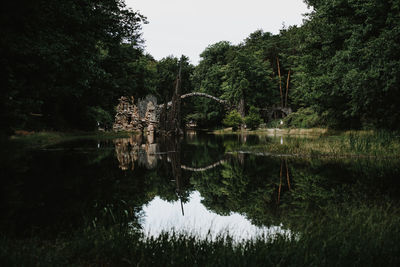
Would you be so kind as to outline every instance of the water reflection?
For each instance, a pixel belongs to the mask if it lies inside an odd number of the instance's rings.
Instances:
[[[168,139],[158,140],[159,144],[145,142],[139,137],[115,140],[116,153],[121,169],[126,170],[136,162],[148,170],[156,170],[157,175],[162,175],[166,172],[175,194],[181,216],[189,212],[185,207],[189,200],[189,196],[195,192],[204,198],[202,202],[207,209],[215,215],[227,216],[232,212],[244,214],[248,221],[258,227],[269,227],[283,223],[288,227],[296,223],[296,218],[310,214],[319,207],[328,205],[332,202],[342,202],[351,196],[366,199],[366,196],[375,195],[380,186],[367,187],[367,177],[371,177],[370,184],[378,183],[379,179],[376,170],[381,174],[381,167],[366,160],[322,160],[316,159],[308,160],[286,157],[273,157],[263,154],[254,154],[247,152],[225,153],[226,149],[238,145],[258,145],[264,142],[271,142],[272,137],[262,137],[251,135],[213,136],[198,135],[194,132],[190,132],[184,139]],[[385,167],[385,181],[395,178],[399,170]],[[282,143],[283,139],[279,136],[276,142]],[[368,168],[360,168],[359,164]]]
[[[310,220],[323,216],[325,207],[370,202],[384,202],[396,207],[400,194],[400,160],[390,159],[322,159],[317,158],[303,159],[292,157],[269,156],[249,153],[227,153],[244,144],[248,146],[272,142],[279,144],[280,140],[265,136],[241,135],[222,136],[199,134],[193,132],[180,139],[156,139],[137,135],[112,141],[82,140],[57,145],[57,149],[34,151],[15,151],[2,154],[1,209],[0,227],[3,233],[30,234],[40,231],[46,234],[72,231],[77,228],[84,227],[96,220],[96,224],[112,225],[130,223],[154,236],[161,229],[195,227],[202,234],[210,229],[210,222],[214,221],[215,232],[228,227],[238,237],[251,236],[259,230],[273,229],[277,226],[297,232],[301,221]]]
[[[143,142],[143,138],[142,135],[134,135],[129,138],[119,138],[114,140],[115,149],[116,157],[119,163],[119,167],[123,170],[134,170],[135,166],[135,162],[138,161],[139,166],[145,166],[149,170],[154,169],[157,165],[157,160],[160,159],[160,155],[158,155],[159,148],[158,144],[154,143],[154,136],[148,136],[147,142]]]
[[[286,175],[285,174],[288,189],[289,191],[291,190],[290,179],[288,164],[287,158],[283,159],[281,159],[280,173],[279,180],[280,180],[278,190],[277,204],[281,203],[280,202],[281,195],[282,189],[282,184],[284,169],[285,167],[285,171]]]
[[[219,235],[224,235],[228,233],[233,236],[236,241],[251,239],[261,236],[272,238],[277,234],[290,235],[290,230],[283,230],[281,226],[255,226],[244,216],[238,213],[233,212],[225,216],[219,215],[207,209],[201,202],[203,199],[198,191],[195,191],[190,194],[189,200],[185,205],[186,212],[185,217],[180,216],[179,211],[180,207],[180,203],[176,202],[168,202],[157,197],[143,207],[144,215],[142,225],[144,233],[149,236],[157,236],[164,232],[168,232],[172,230],[194,234],[201,238],[215,239]]]

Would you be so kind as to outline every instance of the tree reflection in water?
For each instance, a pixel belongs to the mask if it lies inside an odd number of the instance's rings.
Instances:
[[[156,198],[173,203],[178,202],[177,210],[182,214],[182,205],[189,202],[190,196],[195,192],[201,194],[201,203],[209,211],[225,217],[233,212],[245,216],[252,224],[260,227],[277,225],[296,230],[301,221],[324,217],[330,207],[340,207],[362,203],[385,203],[397,207],[400,194],[400,165],[398,159],[357,158],[337,159],[312,158],[304,159],[287,156],[267,156],[239,152],[227,153],[244,144],[249,146],[271,141],[269,137],[236,135],[228,136],[206,135],[191,133],[179,139],[156,139],[135,135],[129,138],[110,141],[89,140],[60,144],[54,149],[25,152],[11,152],[3,155],[2,166],[4,175],[1,183],[3,195],[3,218],[1,225],[3,232],[29,233],[36,229],[51,229],[56,233],[68,226],[73,229],[85,222],[100,224],[100,218],[104,218],[103,223],[110,224],[140,221],[143,214],[143,207]],[[184,218],[192,211],[186,210]],[[135,223],[139,228],[141,223]]]
[[[300,218],[312,218],[326,207],[339,204],[348,204],[358,201],[370,201],[379,195],[383,198],[398,199],[399,191],[391,185],[399,183],[396,178],[400,172],[395,160],[345,159],[326,159],[320,158],[304,159],[287,156],[264,156],[248,153],[224,153],[228,147],[230,151],[236,144],[257,144],[270,141],[264,137],[238,135],[232,136],[198,136],[192,132],[183,139],[160,139],[155,143],[144,142],[138,136],[125,141],[117,140],[115,148],[120,167],[125,170],[132,169],[135,163],[156,172],[146,177],[166,177],[172,183],[167,186],[165,178],[163,184],[154,185],[161,198],[175,200],[175,198],[162,196],[174,188],[174,193],[181,203],[186,203],[190,194],[196,190],[202,195],[202,203],[211,211],[221,215],[228,215],[233,212],[245,215],[252,223],[259,226],[283,225],[290,227],[297,224]],[[162,181],[152,178],[154,183]]]

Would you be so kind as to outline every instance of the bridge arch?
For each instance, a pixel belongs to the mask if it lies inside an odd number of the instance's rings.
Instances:
[[[205,93],[197,92],[192,92],[190,93],[184,94],[179,97],[182,99],[184,99],[190,97],[196,96],[208,98],[213,100],[217,102],[226,106],[228,105],[228,101],[224,100],[219,98]],[[173,106],[172,105],[172,101],[171,101],[167,103],[167,107]],[[158,108],[163,108],[164,106],[164,104],[162,104],[158,106],[160,107]]]

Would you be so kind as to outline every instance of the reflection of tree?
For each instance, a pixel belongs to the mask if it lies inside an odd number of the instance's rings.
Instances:
[[[288,167],[288,163],[286,157],[284,160],[282,157],[281,161],[280,172],[279,180],[280,179],[278,191],[277,202],[278,205],[280,203],[280,199],[282,190],[282,186],[284,177],[283,176],[285,175],[288,189],[291,190],[290,179],[289,171]],[[285,174],[284,173],[285,170]]]
[[[123,222],[135,222],[138,218],[140,207],[152,199],[147,194],[151,189],[152,183],[139,178],[146,173],[142,170],[138,169],[135,175],[121,171],[115,163],[114,155],[108,149],[98,150],[97,143],[92,143],[94,149],[82,150],[57,150],[45,152],[31,151],[19,159],[18,164],[25,166],[24,170],[16,166],[7,170],[7,179],[2,179],[1,188],[7,188],[7,195],[3,195],[2,210],[8,211],[0,222],[0,229],[21,235],[42,233],[47,236],[91,225],[97,224],[113,224]]]
[[[96,218],[103,218],[104,225],[122,222],[139,222],[142,206],[157,196],[168,201],[176,201],[181,199],[184,204],[193,190],[199,190],[203,198],[203,204],[210,210],[226,215],[232,212],[237,212],[244,215],[257,225],[276,225],[281,223],[292,228],[303,220],[314,220],[319,212],[325,212],[327,207],[342,204],[375,201],[397,201],[400,195],[399,166],[398,161],[361,159],[335,160],[306,160],[290,158],[284,159],[277,157],[262,157],[244,153],[241,160],[235,154],[228,154],[222,162],[225,141],[233,140],[226,137],[192,137],[188,140],[160,140],[153,154],[150,141],[142,144],[136,135],[133,139],[115,140],[117,161],[112,153],[97,149],[97,143],[89,143],[88,148],[95,148],[81,153],[76,150],[57,150],[49,152],[31,152],[17,160],[13,157],[11,162],[5,156],[2,162],[4,175],[1,183],[3,195],[2,209],[10,212],[4,213],[0,225],[3,233],[12,226],[14,232],[30,231],[35,228],[56,232],[67,227],[76,228]],[[142,162],[149,162],[148,157],[155,156],[157,164],[139,164],[140,151],[144,151]],[[121,162],[130,170],[135,163],[134,171],[121,171]]]
[[[244,162],[233,154],[229,161],[214,169],[204,172],[194,174],[191,181],[204,198],[203,203],[207,208],[225,216],[231,212],[237,212],[245,215],[256,225],[274,225],[282,223],[293,226],[307,219],[312,220],[317,213],[322,212],[327,207],[333,206],[339,203],[359,203],[373,199],[379,199],[378,195],[387,197],[388,193],[392,191],[392,196],[397,198],[399,189],[386,187],[392,183],[398,184],[400,182],[393,180],[400,171],[398,166],[393,170],[393,162],[390,168],[383,164],[378,166],[369,160],[351,161],[347,162],[327,160],[322,161],[265,157],[258,157],[251,155],[245,155]],[[383,180],[386,185],[382,185]]]
[[[189,171],[205,171],[209,169],[214,168],[224,162],[224,160],[218,160],[206,166],[200,167],[193,167],[181,164],[180,166],[176,165],[180,160],[182,153],[181,148],[181,140],[178,138],[159,137],[161,142],[164,146],[165,151],[160,152],[159,144],[154,143],[154,138],[153,136],[150,143],[148,137],[146,143],[142,143],[143,138],[142,135],[135,135],[128,138],[119,138],[114,140],[116,156],[122,170],[127,170],[129,169],[134,170],[136,160],[140,166],[144,166],[149,169],[155,169],[159,159],[162,159],[165,154],[167,155],[167,161],[173,166],[173,177],[180,176],[180,172],[179,168]],[[200,152],[200,159],[209,158],[207,149]],[[194,135],[191,133],[192,141]]]
[[[276,199],[275,195],[279,184],[279,176],[275,175],[280,173],[274,158],[270,161],[264,162],[257,157],[246,155],[242,155],[243,159],[233,156],[226,163],[222,164],[220,168],[197,175],[194,180],[196,187],[204,198],[203,203],[209,208],[218,213],[226,215],[233,211],[243,214],[250,218],[250,213],[255,215],[251,218],[257,225],[268,224],[272,224],[271,218],[266,221],[265,218],[269,216],[266,212],[274,214],[276,209]]]
[[[180,143],[175,140],[165,140],[156,145],[156,150],[150,142],[142,143],[139,135],[131,138],[114,140],[111,144],[115,145],[115,154],[118,159],[117,163],[111,149],[97,149],[97,142],[79,143],[79,147],[83,146],[89,150],[58,150],[47,152],[30,152],[9,164],[5,160],[1,163],[9,167],[3,169],[6,178],[1,183],[4,200],[1,206],[3,210],[9,211],[0,222],[0,229],[22,234],[29,233],[35,229],[40,229],[44,232],[52,231],[56,233],[63,229],[75,229],[85,225],[110,225],[129,222],[137,225],[141,215],[141,207],[150,201],[156,196],[168,201],[176,201],[180,199],[185,203],[193,189],[189,182],[189,176],[192,172],[182,172],[180,165],[182,153]],[[135,166],[134,171],[120,171],[126,169],[131,169]],[[154,161],[158,164],[149,164]],[[158,153],[159,150],[166,153]]]
[[[179,198],[181,202],[182,215],[184,215],[184,211],[182,201],[182,183],[183,183],[182,179],[183,179],[182,175],[181,166],[181,144],[178,136],[173,138],[170,138],[166,140],[168,151],[168,157],[170,161],[172,169],[172,174],[175,179],[176,183],[176,191]]]

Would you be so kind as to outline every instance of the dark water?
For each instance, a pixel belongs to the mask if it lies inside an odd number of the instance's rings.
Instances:
[[[303,219],[313,219],[326,207],[351,203],[382,202],[397,206],[400,194],[400,166],[398,160],[360,159],[325,159],[321,158],[305,159],[291,157],[265,156],[240,153],[226,153],[241,144],[256,145],[271,141],[270,137],[250,135],[217,136],[198,133],[188,133],[178,140],[145,140],[139,136],[105,141],[91,140],[69,142],[39,150],[8,150],[3,153],[1,163],[1,218],[0,225],[2,232],[12,236],[21,237],[39,236],[52,237],[62,234],[67,235],[75,230],[90,226],[121,224],[154,236],[164,230],[187,231],[203,236],[212,235],[226,231],[238,238],[248,238],[263,234],[288,233],[295,232],[298,222]]]

